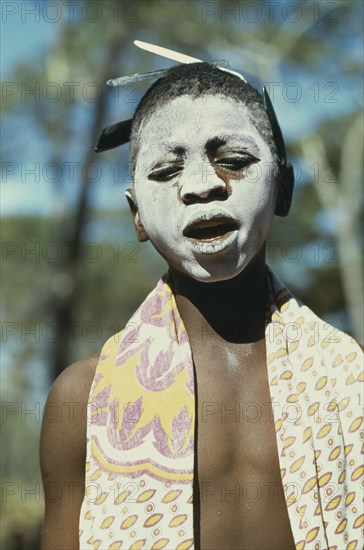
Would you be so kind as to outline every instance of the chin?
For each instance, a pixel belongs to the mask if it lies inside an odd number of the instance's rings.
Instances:
[[[235,265],[229,266],[225,263],[218,265],[203,266],[199,264],[194,266],[193,266],[192,270],[190,265],[188,268],[182,268],[181,270],[186,276],[195,280],[199,282],[206,283],[216,283],[226,281],[233,279],[239,275],[243,270],[246,266],[244,265],[239,268]]]

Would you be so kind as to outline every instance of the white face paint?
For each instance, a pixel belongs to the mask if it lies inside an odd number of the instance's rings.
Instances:
[[[236,101],[211,95],[195,99],[185,95],[172,100],[156,111],[142,126],[136,163],[135,178],[135,192],[141,221],[151,242],[171,267],[199,281],[214,282],[230,279],[242,272],[263,245],[273,218],[277,196],[272,155],[266,143],[250,121],[246,107]]]

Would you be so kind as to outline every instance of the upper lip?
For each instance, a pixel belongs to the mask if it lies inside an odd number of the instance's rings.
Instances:
[[[238,229],[238,223],[229,213],[224,211],[220,209],[215,209],[210,211],[202,211],[194,213],[187,221],[183,229],[183,235],[186,236],[190,231],[199,227],[203,227],[207,221],[208,226],[216,225],[212,222],[217,221],[216,226],[220,223],[234,224]]]

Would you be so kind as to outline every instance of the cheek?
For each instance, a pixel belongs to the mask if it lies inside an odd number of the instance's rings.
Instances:
[[[257,218],[261,219],[265,217],[269,218],[274,211],[275,205],[275,193],[273,187],[262,188],[259,184],[251,183],[247,185],[246,182],[238,182],[235,194],[239,205],[241,209],[241,213],[247,216],[252,221]]]
[[[247,185],[240,185],[244,182],[240,182],[239,195],[239,199],[240,211],[239,215],[241,219],[243,229],[248,239],[252,241],[262,243],[266,238],[273,219],[275,207],[275,189],[271,182],[265,186],[261,181],[257,183],[252,182]]]
[[[139,192],[137,196],[141,221],[151,241],[157,244],[162,244],[165,242],[171,243],[176,232],[177,216],[176,206],[171,199],[169,194],[158,192],[151,187],[144,191],[143,193]]]
[[[260,233],[265,233],[269,230],[274,214],[275,207],[275,203],[274,196],[275,198],[274,188],[266,191],[264,195],[259,197],[256,206],[257,206],[256,213],[256,222],[257,227]]]

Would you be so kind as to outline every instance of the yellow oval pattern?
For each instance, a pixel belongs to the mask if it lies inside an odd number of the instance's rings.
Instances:
[[[345,445],[344,450],[345,456],[347,457],[349,453],[350,453],[353,448],[353,444],[349,444],[351,445]]]
[[[122,547],[122,541],[114,541],[108,548],[108,550],[120,550]]]
[[[316,527],[312,529],[307,533],[306,540],[307,543],[312,542],[316,537],[318,533],[319,529],[319,527]]]
[[[327,378],[326,376],[322,376],[317,382],[315,386],[316,391],[317,390],[320,390],[324,388],[327,383]]]
[[[331,401],[330,401],[327,407],[327,410],[331,412],[332,411],[334,411],[337,407],[338,406],[336,401],[335,399]]]
[[[137,502],[145,502],[150,499],[154,495],[156,491],[153,489],[149,490],[147,490],[140,494],[137,499]]]
[[[120,493],[115,500],[114,499],[115,504],[120,504],[125,501],[130,494],[130,491],[124,491]]]
[[[141,539],[139,540],[134,542],[130,548],[130,550],[142,550],[145,544],[146,540],[147,539]]]
[[[294,491],[293,492],[288,495],[287,494],[286,501],[288,505],[289,507],[297,502],[297,496]]]
[[[340,353],[335,359],[333,363],[333,367],[336,367],[340,365],[343,361],[342,355]]]
[[[363,525],[364,521],[364,514],[361,514],[355,521],[353,525],[354,528],[359,528]]]
[[[147,527],[151,527],[157,524],[161,519],[163,517],[162,514],[158,513],[151,515],[144,523],[144,526]]]
[[[341,484],[345,481],[346,475],[346,470],[343,470],[340,475],[338,479],[339,484]]]
[[[309,417],[310,416],[314,415],[317,411],[319,407],[319,403],[317,402],[316,402],[309,406],[307,413],[308,413]]]
[[[329,472],[323,475],[319,478],[318,483],[319,487],[322,487],[326,485],[330,480],[332,476],[332,472]]]
[[[319,439],[323,438],[330,432],[332,427],[331,424],[326,424],[320,429],[317,435],[317,436]]]
[[[170,520],[169,525],[171,527],[177,527],[183,524],[187,519],[187,515],[183,514],[176,516]]]
[[[313,357],[310,357],[304,361],[301,368],[301,372],[304,372],[308,370],[312,367],[314,361]]]
[[[304,432],[303,443],[307,442],[311,437],[312,435],[312,431],[311,427],[307,427]]]
[[[287,355],[287,350],[285,348],[281,348],[277,351],[276,355],[276,359],[280,358]]]
[[[179,490],[173,490],[168,493],[163,497],[162,502],[167,503],[171,502],[177,499],[181,493],[183,491]]]
[[[338,409],[339,411],[343,411],[346,408],[350,401],[350,397],[348,397],[339,402]]]
[[[303,488],[303,494],[307,493],[308,492],[314,488],[316,484],[316,476],[312,477],[308,480],[306,482]]]
[[[364,470],[364,465],[360,465],[354,470],[351,476],[351,479],[354,481],[358,480],[363,474]]]
[[[152,547],[152,550],[160,550],[164,549],[169,542],[169,539],[164,538],[155,542]]]
[[[314,336],[310,336],[310,337],[307,343],[307,347],[313,347],[311,346],[315,345],[315,340]]]
[[[300,469],[304,462],[306,457],[304,456],[303,456],[297,460],[293,462],[292,466],[290,468],[290,472],[294,473]]]
[[[314,515],[321,515],[322,512],[320,504],[318,504],[315,509]]]
[[[334,498],[326,505],[325,510],[329,511],[332,510],[336,509],[339,505],[341,500],[341,496],[339,495]]]
[[[347,494],[345,501],[345,506],[348,507],[352,503],[355,498],[356,493],[355,492],[351,492]]]
[[[340,446],[337,446],[331,451],[329,456],[329,460],[335,460],[340,454],[341,449]]]
[[[278,432],[279,432],[282,426],[283,422],[283,418],[281,418],[275,422],[275,431]]]
[[[189,539],[184,541],[177,546],[176,550],[190,550],[192,547],[194,542],[193,539]]]
[[[351,424],[349,428],[349,432],[355,432],[360,426],[363,420],[362,417],[357,417]]]
[[[136,515],[132,515],[130,516],[124,520],[120,526],[121,529],[127,529],[134,525],[137,520],[138,516]]]
[[[96,506],[97,505],[101,505],[106,499],[108,495],[108,493],[106,492],[102,492],[97,498],[95,501]]]
[[[355,382],[356,379],[355,378],[352,373],[347,377],[346,381],[346,385],[350,385]]]
[[[347,524],[347,520],[345,517],[339,524],[335,531],[336,534],[340,534],[341,533],[345,530]]]
[[[110,527],[113,522],[114,522],[115,518],[114,516],[110,516],[106,518],[105,518],[100,527],[102,528],[100,529],[106,529]]]
[[[298,341],[294,341],[294,343],[293,341],[290,347],[290,353],[293,353],[298,347],[299,343]]]
[[[284,443],[284,448],[286,449],[290,447],[296,440],[296,438],[291,436],[292,437],[289,437],[285,438]]]
[[[284,371],[280,376],[280,379],[284,380],[288,380],[292,378],[293,374],[292,375],[292,371],[289,371],[288,370]]]

